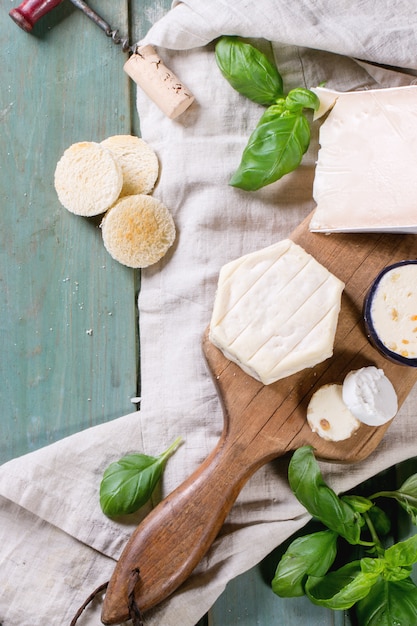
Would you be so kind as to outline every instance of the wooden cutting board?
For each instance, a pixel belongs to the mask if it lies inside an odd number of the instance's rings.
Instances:
[[[314,446],[317,457],[342,462],[355,462],[365,459],[379,444],[390,424],[376,428],[363,425],[350,439],[336,443],[325,441],[311,431],[306,421],[306,408],[313,392],[326,383],[341,382],[349,371],[370,365],[382,368],[395,387],[400,406],[417,380],[417,369],[394,364],[382,357],[368,342],[362,322],[362,308],[365,295],[376,274],[386,265],[404,259],[417,258],[417,235],[359,234],[321,234],[308,232],[309,216],[290,237],[345,283],[334,348],[334,356],[319,365],[267,386],[255,380],[226,358],[209,342],[207,332],[203,339],[204,353],[224,407],[224,430],[216,447],[195,473],[158,505],[137,528],[125,548],[111,578],[104,601],[102,619],[104,624],[116,624],[129,618],[129,591],[141,611],[146,611],[170,595],[190,574],[212,544],[241,489],[251,475],[266,462],[306,444]]]

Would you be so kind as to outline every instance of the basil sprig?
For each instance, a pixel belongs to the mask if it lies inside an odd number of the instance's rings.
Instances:
[[[103,512],[110,517],[116,517],[134,512],[141,508],[150,498],[163,473],[168,459],[175,451],[183,439],[179,437],[159,456],[151,456],[140,453],[127,455],[109,465],[105,471],[100,486],[100,504]]]
[[[295,495],[313,517],[324,525],[325,529],[293,540],[278,564],[271,588],[279,596],[286,597],[307,596],[314,604],[336,610],[355,609],[358,626],[385,626],[417,624],[417,587],[410,577],[413,564],[417,563],[417,535],[385,548],[379,536],[387,535],[390,529],[389,517],[374,502],[375,498],[383,497],[394,498],[409,514],[415,524],[417,511],[417,475],[411,476],[398,490],[378,492],[368,498],[354,495],[338,496],[324,481],[311,446],[304,446],[295,452],[291,460],[288,473],[290,485]],[[335,568],[334,564],[338,561],[338,550],[343,540],[355,546],[355,560]],[[358,551],[362,551],[362,557],[358,558]]]
[[[250,136],[242,155],[240,164],[230,180],[230,185],[249,191],[255,191],[276,181],[298,167],[310,143],[310,125],[304,113],[304,109],[318,110],[319,100],[315,93],[310,90],[301,87],[293,89],[285,96],[282,78],[278,70],[263,53],[250,44],[235,37],[228,36],[219,38],[215,48],[215,56],[219,69],[234,89],[251,100],[268,108],[261,117],[258,124]]]

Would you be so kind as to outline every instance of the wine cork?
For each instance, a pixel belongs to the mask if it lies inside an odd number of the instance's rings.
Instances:
[[[194,101],[194,97],[191,93],[172,71],[168,69],[151,45],[145,45],[137,48],[135,52],[124,65],[124,70],[170,119],[174,119],[183,113]]]

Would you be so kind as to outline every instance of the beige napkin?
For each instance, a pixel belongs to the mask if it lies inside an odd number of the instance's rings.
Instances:
[[[162,262],[144,272],[139,300],[142,361],[142,403],[139,411],[78,434],[0,467],[0,622],[5,626],[60,626],[69,623],[78,607],[95,587],[110,577],[114,564],[133,528],[150,507],[118,524],[104,517],[98,505],[98,485],[106,464],[133,450],[157,455],[180,434],[186,441],[169,461],[156,501],[183,481],[195,469],[215,445],[222,428],[221,408],[202,355],[201,339],[210,318],[218,272],[223,263],[286,237],[314,207],[311,194],[319,128],[314,127],[311,146],[300,168],[277,183],[252,194],[228,187],[227,181],[237,165],[243,148],[263,109],[235,93],[217,71],[211,40],[224,32],[274,39],[272,49],[287,88],[304,85],[310,87],[326,80],[328,87],[342,90],[411,84],[416,64],[414,56],[417,7],[413,2],[379,2],[377,15],[367,9],[369,3],[336,1],[277,3],[270,0],[246,1],[191,0],[172,9],[150,32],[145,40],[161,46],[160,55],[196,95],[196,103],[177,121],[168,120],[142,93],[137,93],[142,135],[157,152],[161,163],[161,177],[155,193],[173,212],[178,232],[176,245]],[[280,459],[259,470],[244,487],[218,539],[191,577],[176,594],[146,617],[149,626],[193,626],[215,601],[229,580],[254,565],[307,521],[308,516],[292,496],[286,482],[287,460]],[[321,463],[325,476],[336,490],[346,490],[396,462],[417,455],[416,392],[411,393],[376,452],[364,462],[347,467]],[[100,602],[95,602],[84,614],[80,625],[100,625]],[[367,61],[403,67],[401,72],[375,66]],[[360,64],[348,57],[360,57]],[[258,43],[268,49],[266,40]]]

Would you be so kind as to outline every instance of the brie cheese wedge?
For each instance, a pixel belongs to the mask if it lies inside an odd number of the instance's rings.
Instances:
[[[314,118],[328,114],[320,129],[319,138],[320,145],[313,186],[313,197],[317,205],[310,223],[310,230],[316,232],[380,232],[417,233],[417,86],[402,87],[342,93],[322,88],[313,89],[320,99],[321,105]]]
[[[220,349],[227,358],[241,367],[244,371],[266,385],[319,363],[332,356],[336,329],[344,283],[332,274],[301,247],[290,240],[286,239],[259,251],[244,256],[221,267],[209,332],[209,340]]]

